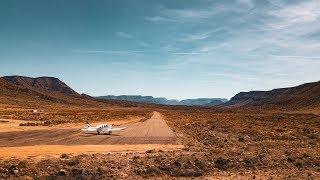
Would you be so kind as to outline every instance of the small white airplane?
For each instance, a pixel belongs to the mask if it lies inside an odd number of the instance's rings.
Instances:
[[[113,125],[104,124],[98,125],[94,127],[92,126],[88,123],[87,123],[85,127],[82,129],[80,129],[86,133],[93,134],[98,134],[98,135],[102,134],[106,134],[110,135],[113,131],[117,131],[126,129],[126,127],[117,128],[113,128]]]

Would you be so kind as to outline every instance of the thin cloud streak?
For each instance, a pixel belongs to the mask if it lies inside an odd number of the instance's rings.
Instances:
[[[147,47],[151,45],[150,44],[146,42],[141,40],[135,36],[131,34],[124,32],[118,31],[120,32],[116,32],[116,35],[123,38],[136,41],[141,46]]]
[[[147,16],[146,18],[145,16],[145,20],[153,23],[164,22],[178,22],[177,20],[166,18],[161,16],[157,16],[151,17]]]
[[[211,35],[210,36],[211,32],[203,32],[205,33],[190,34],[185,35],[181,40],[180,38],[180,41],[185,42],[190,42],[199,40],[203,40],[209,38]]]
[[[123,37],[129,39],[135,39],[136,37],[130,34],[123,32],[116,32],[116,33],[119,37]]]
[[[304,56],[290,55],[269,55],[273,57],[286,58],[292,58],[297,59],[295,58],[301,59],[301,58],[306,60],[307,59],[313,59],[320,60],[320,56]]]
[[[124,55],[141,54],[145,52],[141,51],[123,51],[107,50],[72,50],[73,53],[77,53],[90,54],[102,54],[119,55]]]

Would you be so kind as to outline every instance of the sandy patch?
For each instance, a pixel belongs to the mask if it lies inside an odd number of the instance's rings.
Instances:
[[[0,119],[0,132],[6,132],[25,131],[44,130],[64,129],[79,129],[83,128],[85,124],[83,123],[68,123],[51,126],[20,126],[21,123],[28,123],[26,122],[35,123],[39,123],[39,121],[27,121],[23,120],[5,119]],[[127,119],[121,120],[115,119],[117,120],[109,120],[108,122],[90,123],[94,126],[100,124],[112,124],[116,126],[119,126],[138,122],[144,117],[130,117]],[[1,122],[5,122],[6,123],[1,123]]]
[[[180,150],[185,146],[181,145],[172,145],[150,144],[141,144],[137,145],[77,145],[73,146],[61,145],[40,145],[32,146],[10,147],[0,147],[0,157],[7,158],[13,157],[17,157],[22,158],[20,157],[41,156],[51,156],[64,154],[80,154],[87,153],[85,154],[96,153],[108,153],[131,152],[144,152],[148,150],[160,150],[167,151]]]

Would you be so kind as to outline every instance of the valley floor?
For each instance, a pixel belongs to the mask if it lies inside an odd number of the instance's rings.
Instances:
[[[113,111],[96,109],[92,110],[83,109],[59,111],[46,111],[42,114],[34,114],[29,111],[17,111],[13,110],[0,112],[0,156],[0,178],[16,178],[20,177],[37,178],[94,178],[129,178],[134,179],[151,178],[184,178],[188,177],[214,179],[318,179],[320,175],[320,146],[319,142],[320,126],[320,118],[319,114],[307,112],[291,112],[252,110],[216,110],[218,109],[165,107],[166,108],[142,109],[130,109]],[[89,135],[80,133],[79,130],[87,119],[94,119],[95,124],[106,122],[128,127],[128,128],[111,136],[105,135]],[[26,126],[19,126],[27,122],[33,122]]]

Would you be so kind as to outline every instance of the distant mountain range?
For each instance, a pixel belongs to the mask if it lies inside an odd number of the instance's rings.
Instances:
[[[150,96],[129,96],[125,95],[121,96],[110,96],[92,97],[88,95],[79,94],[66,84],[57,78],[53,77],[41,77],[35,78],[20,76],[5,76],[0,78],[0,105],[18,105],[30,107],[48,105],[56,105],[61,104],[69,106],[103,107],[108,106],[126,106],[124,107],[150,106],[147,104],[176,105],[199,106],[215,106],[232,108],[233,107],[261,107],[290,109],[309,108],[320,108],[320,81],[304,84],[294,87],[276,89],[269,91],[260,91],[240,92],[229,100],[222,98],[206,98],[178,100],[172,100],[164,98],[157,98]]]
[[[212,106],[221,104],[227,102],[228,100],[224,98],[207,98],[189,99],[181,100],[181,101],[173,99],[169,99],[161,97],[159,98],[151,96],[130,95],[124,95],[116,96],[112,95],[108,95],[106,96],[102,96],[96,97],[100,99],[119,100],[127,101],[144,103],[153,104],[172,105],[177,105],[196,106]]]

